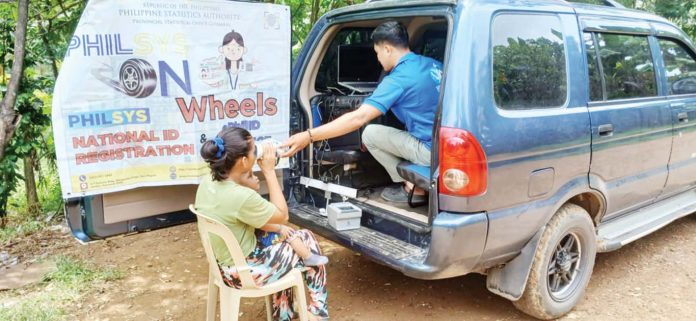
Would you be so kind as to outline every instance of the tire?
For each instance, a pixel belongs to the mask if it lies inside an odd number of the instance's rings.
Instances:
[[[127,95],[132,97],[139,98],[147,97],[154,92],[157,82],[157,75],[155,70],[147,61],[142,59],[133,58],[127,60],[121,65],[119,75],[119,80],[122,91]]]
[[[524,293],[520,299],[513,303],[516,308],[527,314],[536,318],[545,320],[558,318],[573,309],[583,296],[590,279],[595,261],[596,251],[595,229],[589,214],[580,206],[573,204],[567,204],[560,208],[547,224],[536,250],[534,259]],[[574,260],[576,254],[578,258]]]

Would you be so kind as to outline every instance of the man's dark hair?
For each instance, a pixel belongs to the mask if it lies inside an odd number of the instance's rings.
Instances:
[[[385,42],[393,46],[401,48],[408,48],[409,44],[408,39],[409,39],[407,31],[405,27],[400,22],[391,20],[393,21],[388,21],[381,24],[373,31],[371,38],[375,44],[380,44]]]

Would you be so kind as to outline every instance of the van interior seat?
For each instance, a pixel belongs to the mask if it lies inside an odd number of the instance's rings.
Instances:
[[[403,178],[408,181],[412,183],[416,186],[427,191],[430,189],[430,167],[427,166],[417,165],[407,161],[403,161],[398,164],[397,169],[398,174]]]
[[[357,163],[365,157],[365,153],[358,150],[334,150],[330,151],[324,150],[318,150],[317,158],[326,161],[337,164],[343,164],[341,165]]]
[[[397,171],[399,175],[407,181],[413,183],[417,187],[422,189],[426,191],[430,191],[430,167],[428,166],[417,165],[407,161],[401,161],[397,166]],[[427,204],[427,201],[422,203],[416,203],[418,204],[412,202],[413,194],[413,189],[409,195],[408,200],[409,206],[414,207]]]

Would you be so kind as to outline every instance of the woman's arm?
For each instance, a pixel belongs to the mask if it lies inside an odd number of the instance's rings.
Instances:
[[[258,229],[268,232],[274,232],[279,233],[282,229],[282,225],[278,224],[267,224],[263,226]]]
[[[268,232],[274,232],[282,235],[287,238],[289,238],[292,232],[293,234],[294,230],[294,229],[286,225],[278,224],[267,224],[258,229]]]
[[[281,235],[287,239],[289,239],[295,231],[296,230],[291,227],[286,225],[278,224],[267,224],[258,229],[260,230],[268,232],[272,232],[277,233]]]
[[[279,183],[275,173],[276,157],[275,147],[270,144],[263,144],[263,158],[258,160],[258,163],[264,176],[265,177],[269,193],[270,202],[277,208],[273,215],[266,224],[284,224],[288,222],[288,208]]]

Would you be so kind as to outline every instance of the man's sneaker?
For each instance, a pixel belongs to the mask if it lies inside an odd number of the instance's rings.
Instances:
[[[381,192],[381,197],[385,200],[396,203],[408,203],[408,194],[404,189],[403,185],[400,184],[389,187],[387,187]],[[412,199],[413,203],[426,202],[426,195],[420,195],[414,194]]]

